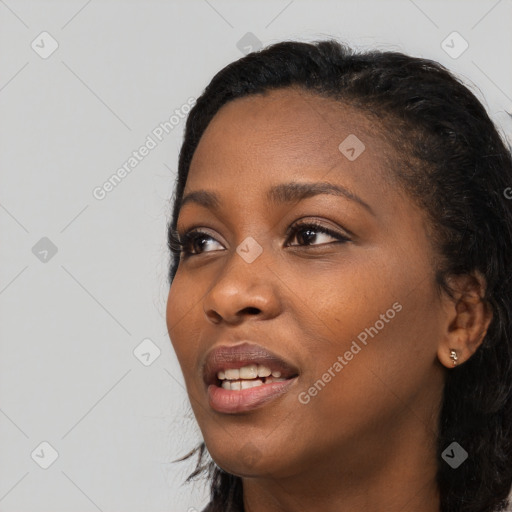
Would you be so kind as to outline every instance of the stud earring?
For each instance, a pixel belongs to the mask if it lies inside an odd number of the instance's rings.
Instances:
[[[452,359],[453,365],[454,366],[458,365],[457,364],[458,357],[456,351],[452,349],[450,351],[450,358]]]

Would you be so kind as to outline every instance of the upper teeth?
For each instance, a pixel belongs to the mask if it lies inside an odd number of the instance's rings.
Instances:
[[[258,377],[268,377],[271,375],[276,378],[279,378],[281,376],[281,372],[277,371],[271,371],[271,369],[263,365],[257,364],[252,364],[243,367],[239,369],[227,369],[223,371],[219,371],[216,376],[221,380],[254,379]]]

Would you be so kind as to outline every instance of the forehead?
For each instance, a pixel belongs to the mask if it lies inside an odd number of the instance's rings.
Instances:
[[[208,125],[196,149],[190,167],[185,192],[206,186],[231,189],[235,184],[243,183],[246,190],[256,190],[271,183],[294,180],[324,179],[333,182],[339,182],[348,188],[376,187],[381,191],[388,181],[389,171],[388,161],[393,149],[383,139],[380,124],[353,107],[296,88],[286,88],[236,99],[223,106]]]

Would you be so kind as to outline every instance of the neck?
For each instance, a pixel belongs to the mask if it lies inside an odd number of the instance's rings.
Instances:
[[[383,431],[363,437],[358,437],[357,442],[346,443],[348,448],[339,453],[314,454],[305,466],[304,471],[296,471],[289,475],[243,478],[244,512],[297,512],[307,510],[311,512],[352,512],[362,510],[369,512],[402,512],[409,509],[418,512],[440,512],[440,501],[436,478],[437,470],[435,432],[408,409],[405,423],[401,422],[401,428],[388,432]]]

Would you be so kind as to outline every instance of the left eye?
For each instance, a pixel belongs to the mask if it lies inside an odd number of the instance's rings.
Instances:
[[[335,242],[346,242],[350,240],[347,237],[341,234],[327,228],[319,224],[313,223],[297,225],[291,227],[288,234],[289,235],[293,235],[292,239],[296,238],[298,240],[300,237],[306,246],[313,245],[324,245],[326,243],[312,244],[319,236],[320,233],[325,240],[329,238],[337,240]],[[299,236],[300,233],[305,233],[306,235]],[[290,236],[287,238],[290,239]]]

